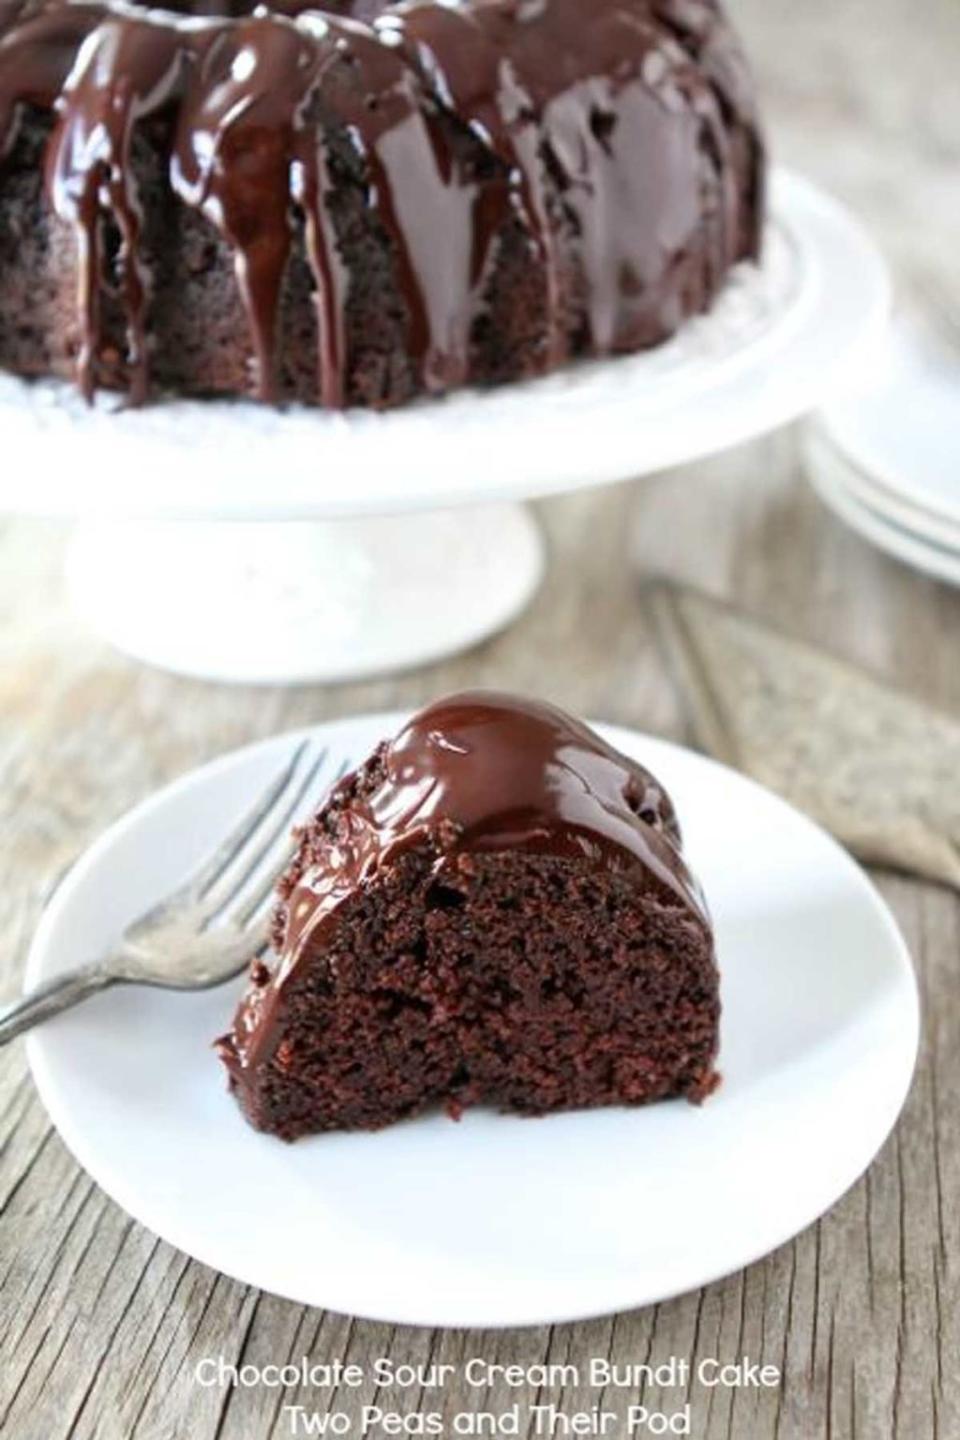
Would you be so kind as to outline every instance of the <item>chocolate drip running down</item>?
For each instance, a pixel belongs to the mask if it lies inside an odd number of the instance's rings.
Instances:
[[[75,232],[77,256],[78,382],[88,398],[102,382],[103,293],[115,290],[124,314],[130,398],[139,403],[149,394],[151,278],[142,253],[144,216],[132,159],[136,135],[147,124],[167,127],[166,169],[172,197],[202,215],[230,250],[249,329],[254,391],[264,401],[282,398],[277,375],[278,324],[296,225],[301,223],[317,309],[318,402],[337,409],[351,400],[350,272],[335,222],[332,144],[348,145],[365,183],[365,207],[387,247],[416,392],[439,393],[487,376],[475,355],[494,277],[510,236],[519,233],[542,292],[542,331],[526,371],[546,372],[575,355],[631,351],[667,338],[687,315],[706,309],[733,263],[758,252],[761,160],[749,84],[736,43],[714,0],[416,0],[393,4],[369,0],[283,0],[268,11],[236,0],[186,0],[172,9],[150,9],[118,0],[0,0],[0,157],[12,153],[25,112],[40,111],[55,117],[47,148],[46,187],[50,209]],[[107,224],[120,238],[112,260],[103,241]]]
[[[682,856],[680,834],[673,806],[660,785],[642,766],[619,753],[592,730],[550,705],[480,690],[452,696],[423,709],[357,773],[342,780],[325,804],[327,837],[304,850],[281,889],[285,896],[275,927],[274,944],[282,959],[267,987],[254,990],[250,1013],[241,1013],[223,1056],[232,1065],[261,1064],[272,1043],[271,1019],[283,990],[308,960],[320,956],[338,924],[342,906],[413,848],[433,853],[433,882],[457,889],[457,864],[465,856],[511,851],[583,862],[601,872],[629,876],[637,896],[652,890],[705,923],[705,901]],[[256,1030],[255,1053],[236,1052]]]

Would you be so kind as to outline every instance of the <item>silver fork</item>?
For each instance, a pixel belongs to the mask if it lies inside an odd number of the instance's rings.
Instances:
[[[291,858],[290,829],[309,801],[316,802],[328,752],[305,739],[242,820],[186,882],[127,927],[114,951],[102,958],[42,984],[0,1012],[0,1046],[26,1030],[114,984],[141,984],[176,990],[201,990],[215,987],[239,973],[268,943],[269,903],[276,881]],[[341,777],[347,766],[341,766],[334,779]]]

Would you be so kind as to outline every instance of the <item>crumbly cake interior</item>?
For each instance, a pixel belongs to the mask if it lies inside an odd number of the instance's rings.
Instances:
[[[255,967],[232,1033],[219,1043],[235,1092],[252,1124],[289,1140],[310,1132],[338,1128],[374,1129],[440,1104],[456,1117],[468,1106],[480,1104],[531,1115],[575,1107],[643,1103],[677,1096],[701,1102],[717,1084],[719,981],[708,919],[686,877],[624,870],[571,854],[465,843],[460,825],[438,813],[428,826],[394,831],[367,880],[338,890],[334,914],[310,929],[361,816],[396,814],[409,767],[384,744],[333,796],[300,835],[296,857],[282,882],[272,935],[277,958]],[[679,833],[670,803],[646,773],[625,769],[625,804],[662,854],[679,861]],[[456,750],[459,732],[427,719],[419,734]]]

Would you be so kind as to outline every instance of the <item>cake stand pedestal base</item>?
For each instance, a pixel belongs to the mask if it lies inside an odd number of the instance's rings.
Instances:
[[[348,681],[426,664],[468,648],[508,625],[530,601],[544,574],[544,546],[531,511],[520,505],[504,504],[382,518],[323,522],[195,521],[108,522],[80,526],[71,543],[66,574],[74,608],[91,628],[125,654],[173,672],[210,680],[262,684]]]

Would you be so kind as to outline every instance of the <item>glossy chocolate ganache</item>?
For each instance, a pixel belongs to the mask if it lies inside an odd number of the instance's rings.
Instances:
[[[356,772],[342,781],[300,838],[298,853],[282,883],[274,930],[275,966],[257,965],[230,1034],[219,1042],[220,1053],[247,1112],[259,1123],[265,1068],[288,1065],[290,1017],[310,989],[349,988],[336,999],[336,1021],[322,1021],[316,1043],[323,1051],[325,1026],[342,1024],[356,1000],[346,970],[369,970],[366,954],[347,962],[341,952],[345,928],[358,925],[357,912],[399,886],[408,910],[401,924],[381,910],[371,933],[380,936],[398,925],[399,946],[419,955],[412,984],[431,996],[433,1018],[455,1014],[466,968],[504,962],[450,962],[464,938],[490,927],[491,943],[509,957],[512,941],[492,938],[505,910],[523,927],[526,897],[547,880],[568,884],[573,876],[602,896],[609,885],[632,927],[644,905],[682,932],[685,945],[709,946],[709,924],[702,895],[683,858],[678,823],[670,800],[653,776],[578,721],[548,704],[490,692],[470,692],[444,699],[421,711]],[[508,875],[509,890],[492,899],[502,878],[498,872],[476,887],[490,857],[510,857]],[[588,952],[597,917],[572,914],[569,935],[586,926]],[[404,962],[389,956],[389,994],[394,997]],[[711,1022],[708,1056],[715,1050],[715,1016]],[[618,932],[612,908],[601,922]],[[456,916],[458,932],[437,930]],[[384,982],[367,979],[371,992],[378,993]],[[564,892],[557,890],[557,912],[562,913]],[[349,1043],[362,1050],[361,1031]],[[475,911],[462,908],[472,893]]]
[[[757,254],[762,213],[762,161],[751,88],[740,51],[716,0],[287,0],[255,8],[245,0],[189,0],[167,9],[110,0],[0,0],[0,364],[29,375],[73,370],[88,397],[98,385],[123,386],[137,403],[156,385],[184,392],[250,392],[267,401],[294,398],[331,407],[395,404],[425,393],[543,373],[572,358],[636,350],[669,337],[686,316],[707,309],[734,263]],[[3,245],[4,217],[10,237],[34,236],[34,243]],[[16,302],[30,289],[30,311]]]

